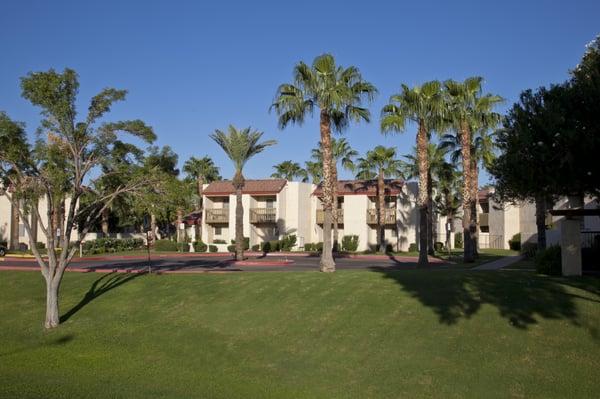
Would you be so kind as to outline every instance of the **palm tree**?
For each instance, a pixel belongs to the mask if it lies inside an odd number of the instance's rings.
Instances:
[[[334,192],[333,209],[338,209],[337,181],[338,181],[338,163],[345,169],[352,172],[355,170],[353,159],[358,156],[358,152],[352,148],[345,138],[337,139],[333,138],[331,139],[332,151],[332,180],[334,187]],[[333,246],[334,250],[338,248],[339,233],[338,230],[339,221],[338,219],[339,213],[334,211],[333,216]],[[312,158],[322,166],[322,146],[319,142],[319,147],[312,149]]]
[[[396,147],[385,147],[380,145],[367,152],[366,157],[358,159],[358,168],[357,178],[362,179],[372,179],[377,177],[377,210],[378,220],[377,239],[379,246],[379,252],[385,252],[386,248],[385,241],[385,177],[398,177],[402,176],[401,169],[402,163],[396,157]]]
[[[301,179],[305,183],[308,179],[308,175],[305,169],[302,168],[298,163],[288,160],[273,166],[276,172],[271,175],[272,178],[284,179],[288,181],[293,181],[297,177]]]
[[[438,182],[438,193],[434,201],[437,213],[441,216],[445,216],[447,221],[446,226],[446,240],[445,247],[449,250],[451,246],[451,233],[454,220],[457,216],[461,206],[460,197],[460,186],[459,184],[460,172],[456,171],[453,164],[447,162],[439,169]]]
[[[419,258],[418,263],[419,267],[428,267],[427,249],[428,235],[427,231],[428,209],[429,202],[428,193],[428,169],[427,150],[429,138],[432,131],[441,131],[444,126],[444,108],[443,93],[441,89],[441,84],[437,81],[433,81],[411,88],[403,84],[401,93],[391,96],[389,104],[383,107],[382,111],[381,128],[382,132],[405,132],[407,122],[411,121],[417,124],[417,162],[419,170],[419,193],[417,202],[420,214],[419,249]]]
[[[332,209],[334,201],[334,190],[331,133],[331,129],[341,132],[351,121],[370,120],[370,113],[368,109],[361,107],[363,101],[372,102],[377,90],[371,83],[364,81],[358,69],[353,66],[346,68],[336,65],[334,57],[328,53],[316,57],[311,67],[300,61],[293,70],[294,82],[283,84],[278,87],[275,100],[271,107],[278,114],[280,130],[284,128],[291,123],[301,125],[307,115],[312,115],[314,109],[318,107],[320,114],[320,140],[323,146],[323,151],[324,237],[323,250],[320,263],[320,270],[326,272],[335,272],[335,264],[332,254],[331,229],[332,221]]]
[[[243,217],[242,190],[245,184],[245,180],[243,174],[243,168],[248,160],[268,147],[276,144],[276,140],[269,140],[259,143],[263,133],[252,129],[249,127],[238,131],[234,126],[230,125],[227,133],[221,131],[217,129],[210,137],[221,147],[233,163],[235,170],[235,174],[232,181],[236,194],[236,208],[235,241],[236,251],[235,260],[243,260],[244,237],[243,234]]]
[[[322,181],[323,175],[323,167],[321,161],[305,161],[305,168],[307,175],[311,177],[311,182],[314,184],[318,184]]]
[[[447,149],[436,145],[430,142],[427,147],[427,158],[428,162],[427,181],[428,210],[427,219],[427,231],[428,255],[435,255],[434,244],[433,218],[434,214],[433,192],[437,185],[441,171],[447,163],[445,159],[447,153]],[[406,178],[417,178],[419,173],[418,164],[418,156],[417,149],[413,147],[413,154],[403,155],[408,161],[404,163],[403,171]]]
[[[494,140],[495,132],[490,132],[488,127],[484,127],[477,130],[472,141],[471,150],[471,175],[472,177],[470,193],[472,199],[471,216],[477,226],[474,234],[473,249],[474,255],[478,256],[478,244],[479,220],[477,211],[479,204],[479,186],[478,182],[479,170],[480,165],[487,169],[490,167],[495,157],[494,151],[496,146]],[[442,138],[440,146],[451,150],[451,159],[454,164],[457,164],[461,158],[462,151],[460,139],[457,135],[449,134],[445,134]],[[496,114],[498,119],[500,115]]]
[[[492,110],[494,106],[503,101],[501,97],[489,94],[482,95],[482,77],[471,77],[462,82],[449,80],[444,83],[446,96],[447,114],[448,120],[452,125],[460,142],[463,173],[462,206],[463,210],[464,262],[473,262],[475,255],[475,237],[477,228],[476,213],[476,201],[477,183],[473,174],[473,166],[471,156],[473,143],[472,134],[479,129],[488,129],[499,122],[500,116]]]
[[[183,164],[183,170],[188,176],[190,178],[196,180],[196,191],[198,198],[196,210],[201,211],[202,207],[203,185],[215,181],[221,180],[219,169],[214,163],[212,159],[208,156],[204,156],[203,158],[197,158],[193,156]]]

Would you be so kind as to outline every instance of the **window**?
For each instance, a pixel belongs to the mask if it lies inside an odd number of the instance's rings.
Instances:
[[[217,236],[221,236],[222,234],[222,227],[215,227],[214,230],[214,234]]]

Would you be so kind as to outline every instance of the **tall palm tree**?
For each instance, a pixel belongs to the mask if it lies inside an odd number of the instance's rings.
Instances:
[[[434,213],[433,194],[434,188],[437,188],[440,174],[447,163],[445,158],[447,153],[447,149],[436,145],[430,142],[427,147],[427,158],[428,162],[427,181],[428,210],[427,219],[427,231],[428,255],[435,255],[434,244],[433,217]],[[418,153],[416,148],[413,148],[413,154],[403,155],[407,160],[403,166],[403,172],[406,178],[418,178],[419,173],[418,162]]]
[[[429,198],[428,197],[428,165],[427,152],[428,142],[432,131],[441,131],[444,127],[444,100],[440,82],[436,81],[431,81],[411,88],[403,84],[401,93],[391,96],[389,104],[385,105],[382,110],[381,128],[382,132],[405,132],[407,122],[411,121],[417,124],[417,133],[416,137],[417,147],[417,160],[419,171],[419,191],[417,203],[419,208],[420,217],[419,246],[419,258],[418,263],[419,267],[428,267],[427,246],[428,238],[427,227]]]
[[[334,57],[329,54],[324,54],[315,58],[311,67],[303,62],[296,64],[293,72],[294,82],[280,85],[277,90],[276,97],[271,107],[278,114],[280,130],[284,128],[291,123],[301,125],[307,115],[312,115],[314,109],[318,107],[320,115],[320,138],[323,148],[324,237],[323,248],[320,264],[320,271],[331,272],[335,271],[335,264],[332,254],[331,229],[332,223],[332,209],[334,201],[334,191],[331,130],[341,131],[348,126],[351,121],[370,121],[370,113],[368,109],[361,106],[364,101],[371,103],[377,91],[373,85],[363,79],[358,69],[353,66],[346,68],[336,65]]]
[[[305,169],[313,184],[317,184],[321,182],[323,177],[323,170],[322,161],[305,161]]]
[[[398,177],[402,176],[401,170],[402,162],[396,158],[396,147],[385,147],[380,145],[367,152],[366,157],[358,159],[358,168],[357,178],[362,179],[370,179],[377,178],[377,211],[378,219],[377,239],[379,246],[379,252],[385,252],[386,248],[385,241],[385,178],[390,177]]]
[[[500,116],[492,111],[495,106],[504,100],[500,97],[490,94],[482,95],[482,87],[483,77],[471,77],[462,82],[449,80],[444,83],[446,97],[447,119],[452,125],[460,142],[463,171],[463,182],[462,197],[463,219],[464,251],[463,261],[473,263],[475,255],[475,237],[477,228],[476,203],[477,196],[472,193],[477,190],[477,182],[473,173],[473,166],[471,157],[473,143],[472,134],[479,129],[489,128],[500,121]]]
[[[338,163],[345,169],[352,172],[355,171],[354,158],[358,156],[358,152],[352,148],[345,138],[336,139],[332,137],[331,141],[332,145],[332,180],[334,187],[334,192],[333,209],[338,209],[338,197],[337,193],[338,171]],[[338,212],[333,212],[333,248],[338,249],[339,232],[338,228],[339,222],[338,218],[339,214]],[[319,143],[319,147],[312,149],[312,158],[321,165],[323,156],[321,143]]]
[[[242,191],[245,184],[245,180],[243,174],[243,168],[250,158],[266,149],[268,147],[276,144],[276,140],[268,140],[263,142],[259,142],[264,132],[253,130],[249,127],[239,130],[230,124],[226,133],[217,129],[210,137],[221,147],[233,163],[235,170],[235,174],[232,181],[236,194],[236,215],[235,234],[236,260],[243,260],[244,239],[243,232],[243,216]]]
[[[296,177],[301,179],[304,182],[308,181],[308,176],[307,171],[300,166],[297,162],[293,162],[290,160],[286,160],[272,167],[276,170],[270,177],[275,178],[284,179],[288,181],[293,181]]]
[[[201,211],[202,207],[203,185],[215,181],[221,180],[219,167],[217,167],[209,156],[205,156],[201,158],[197,158],[192,156],[183,164],[183,170],[189,178],[196,180],[196,191],[198,198],[196,210]]]

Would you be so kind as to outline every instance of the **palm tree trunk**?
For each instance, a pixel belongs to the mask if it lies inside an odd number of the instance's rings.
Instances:
[[[202,176],[199,176],[197,180],[197,186],[198,202],[198,206],[197,210],[202,216],[203,204],[203,188],[204,180]],[[201,224],[196,224],[195,226],[196,238],[197,241],[202,241],[202,233]]]
[[[473,245],[471,226],[472,201],[471,196],[471,139],[470,130],[466,122],[462,122],[460,131],[462,163],[463,163],[463,182],[462,197],[463,218],[462,222],[463,226],[464,247],[463,262],[474,262]]]
[[[547,244],[546,241],[546,220],[547,202],[543,195],[540,195],[535,197],[536,213],[537,242],[538,250],[546,249]]]
[[[427,189],[428,181],[428,170],[427,133],[425,128],[424,121],[420,121],[417,136],[417,160],[419,176],[418,195],[417,203],[420,215],[419,242],[419,252],[418,267],[426,267],[429,265],[428,260],[427,248],[428,236],[427,232],[428,208],[428,193]]]
[[[19,250],[19,214],[17,206],[11,201],[11,213],[10,236],[10,242],[9,249],[14,250]]]
[[[427,192],[428,200],[427,204],[428,208],[427,221],[427,227],[428,249],[428,254],[434,257],[435,253],[434,249],[433,214],[433,198],[432,200],[433,192],[433,185],[431,171],[428,167],[427,180]]]
[[[472,163],[471,185],[472,189],[471,194],[472,203],[471,208],[471,226],[475,226],[473,233],[472,249],[474,257],[478,257],[479,243],[479,224],[478,211],[479,197],[478,174],[478,164],[474,158],[474,154],[472,154],[471,165]]]
[[[323,272],[335,272],[335,264],[332,252],[331,230],[333,221],[332,214],[333,199],[332,168],[332,145],[331,140],[330,117],[326,110],[321,109],[320,116],[320,129],[323,157],[323,203],[324,213],[323,236],[323,250],[320,261],[320,270]]]
[[[384,179],[383,170],[380,168],[378,176],[377,192],[378,200],[378,227],[377,238],[379,246],[379,252],[383,253],[386,251],[385,238],[385,183]]]
[[[244,235],[243,234],[243,219],[244,213],[242,199],[242,191],[244,184],[244,178],[242,174],[238,171],[234,177],[233,182],[236,194],[236,211],[235,234],[235,259],[239,261],[243,259]]]
[[[337,167],[336,162],[332,160],[332,177],[333,209],[332,213],[333,223],[333,243],[332,250],[335,252],[339,250],[339,232],[338,209],[337,182]]]

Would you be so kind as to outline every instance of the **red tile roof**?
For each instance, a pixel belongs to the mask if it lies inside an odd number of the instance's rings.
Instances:
[[[478,200],[481,201],[487,201],[489,197],[493,194],[494,191],[489,189],[490,188],[486,188],[478,191]]]
[[[338,182],[337,191],[338,195],[364,195],[373,196],[377,195],[377,180],[342,180]],[[385,195],[396,195],[400,194],[404,184],[404,180],[394,179],[385,179]],[[322,184],[319,184],[313,193],[313,195],[322,196]]]
[[[285,179],[263,179],[261,180],[246,180],[242,192],[243,194],[260,195],[277,194],[284,188],[287,182]],[[224,180],[211,183],[203,190],[205,196],[220,196],[234,194],[235,190],[231,181],[229,180]]]

